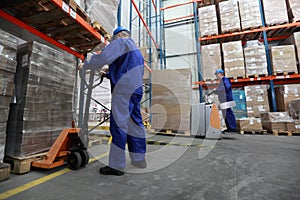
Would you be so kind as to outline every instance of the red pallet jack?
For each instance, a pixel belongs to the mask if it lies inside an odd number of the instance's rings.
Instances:
[[[48,152],[43,159],[33,161],[31,166],[39,168],[47,169],[51,169],[63,165],[67,162],[67,167],[73,170],[76,170],[87,165],[89,161],[89,155],[85,146],[81,140],[79,136],[80,128],[65,128],[60,134]]]

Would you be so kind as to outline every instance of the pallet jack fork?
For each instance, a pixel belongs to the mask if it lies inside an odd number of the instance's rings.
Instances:
[[[34,161],[32,162],[32,166],[39,168],[50,169],[64,165],[66,161],[68,166],[71,170],[76,170],[88,164],[89,160],[89,155],[86,148],[81,140],[79,136],[80,128],[64,128],[48,152],[43,159]]]

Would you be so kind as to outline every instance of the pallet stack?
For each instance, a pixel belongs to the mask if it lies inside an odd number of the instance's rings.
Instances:
[[[240,0],[239,1],[239,7],[241,22],[241,26],[242,30],[255,29],[253,28],[261,27],[262,25],[261,16],[260,14],[259,1]]]
[[[284,72],[291,73],[298,73],[297,64],[296,58],[295,49],[294,45],[283,45],[279,46],[275,46],[271,47],[271,51],[273,70],[273,74],[284,73]]]
[[[200,30],[199,30],[201,38],[202,37],[213,35],[217,35],[218,33],[218,22],[216,10],[216,6],[215,5],[211,5],[209,6],[201,7],[198,9],[199,17],[199,26]]]
[[[205,81],[206,80],[213,80],[216,78],[214,74],[214,71],[221,68],[222,64],[220,46],[220,44],[210,44],[212,45],[207,45],[201,46],[201,53],[202,51],[201,58],[203,66],[203,70],[202,75]]]
[[[264,11],[265,17],[265,22],[267,26],[274,25],[283,24],[289,22],[288,14],[287,9],[286,0],[262,0],[263,4]]]
[[[15,94],[16,103],[12,104],[10,110],[8,128],[7,142],[5,154],[12,157],[22,157],[42,152],[48,150],[61,132],[63,128],[70,127],[73,116],[73,96],[76,67],[75,69],[76,60],[73,56],[61,50],[57,50],[37,42],[33,42],[18,47],[18,63],[16,75],[16,87]]]
[[[241,30],[240,24],[240,20],[239,13],[238,4],[236,0],[231,0],[227,1],[224,1],[220,2],[218,8],[219,8],[220,18],[220,22],[221,32],[224,33],[232,32]]]

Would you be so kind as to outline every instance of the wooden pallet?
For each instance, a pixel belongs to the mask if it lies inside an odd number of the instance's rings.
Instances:
[[[253,131],[247,130],[240,130],[239,133],[243,135],[243,134],[247,134],[258,135],[256,134],[263,135],[267,135],[268,134],[267,130],[251,130]]]
[[[1,163],[0,161],[0,182],[5,180],[9,179],[10,175],[10,165],[6,163]]]
[[[44,158],[47,153],[48,152],[43,152],[45,153],[41,153],[33,155],[21,157],[13,157],[5,156],[4,159],[3,159],[5,163],[9,163],[11,166],[11,173],[18,174],[22,174],[27,173],[30,171],[31,165],[32,162]]]
[[[214,3],[214,0],[204,0],[200,2],[199,2],[197,6],[197,8],[202,7],[213,5],[214,5],[215,1]]]
[[[91,20],[87,13],[73,0],[64,0],[64,2],[66,2],[79,16],[89,23],[91,23]]]
[[[111,39],[111,36],[108,32],[98,21],[94,21],[93,23],[92,21],[92,27],[95,29],[102,35],[107,39]]]
[[[263,27],[261,26],[257,26],[255,27],[251,27],[242,29],[242,31],[253,30],[258,29]]]
[[[271,133],[275,136],[283,135],[292,136],[292,131],[277,130],[272,130]]]
[[[266,77],[269,75],[265,74],[254,74],[252,75],[246,75],[247,78],[253,78]]]
[[[298,74],[298,72],[296,71],[288,71],[286,72],[275,72],[272,74],[276,76],[280,76],[289,75]]]
[[[245,76],[232,76],[227,78],[231,79],[235,79],[233,80],[241,79],[245,78]]]
[[[150,129],[149,133],[150,131],[150,133],[159,134],[167,135],[180,136],[188,136],[192,135],[190,133],[190,131],[173,130],[163,129],[159,130],[161,129]]]

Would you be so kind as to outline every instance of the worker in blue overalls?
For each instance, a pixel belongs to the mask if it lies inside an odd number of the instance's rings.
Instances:
[[[112,137],[112,143],[110,147],[109,160],[109,165],[99,169],[100,174],[109,175],[115,175],[119,176],[124,174],[124,169],[126,164],[125,153],[125,146],[127,142],[132,165],[141,168],[146,168],[147,164],[145,159],[146,145],[145,133],[140,110],[140,104],[143,93],[143,86],[144,60],[142,55],[135,43],[130,37],[130,31],[123,27],[118,27],[113,33],[113,38],[111,43],[104,48],[101,54],[96,54],[91,57],[90,61],[85,61],[83,65],[84,69],[101,69],[105,64],[109,64],[109,71],[105,76],[110,79],[112,96],[110,123],[110,130]]]
[[[216,78],[220,81],[218,87],[211,92],[214,93],[218,95],[219,102],[222,103],[226,102],[233,101],[232,88],[230,80],[226,77],[224,75],[224,71],[221,69],[219,69],[215,71]],[[222,110],[222,113],[227,129],[223,131],[225,132],[236,132],[237,130],[236,119],[234,114],[231,108],[226,108],[228,109]]]

